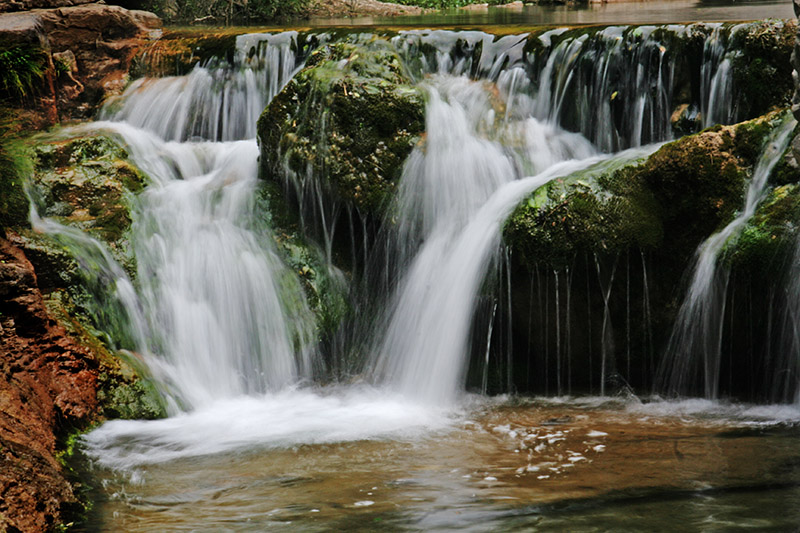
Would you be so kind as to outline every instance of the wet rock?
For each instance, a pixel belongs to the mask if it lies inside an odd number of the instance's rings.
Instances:
[[[128,79],[128,73],[137,51],[151,39],[159,35],[160,20],[150,12],[130,11],[117,6],[64,0],[66,7],[0,14],[0,47],[34,46],[48,53],[46,68],[46,83],[39,95],[40,100],[52,101],[60,118],[86,118],[107,95],[121,92]],[[72,54],[75,69],[70,68],[70,76],[61,76],[56,70],[56,66],[48,55],[52,54]]]
[[[794,44],[791,55],[792,75],[794,86],[794,91],[792,99],[792,111],[796,119],[800,122],[800,27],[798,27],[795,33],[794,40]],[[793,0],[793,6],[796,17],[800,18],[800,0]]]
[[[97,363],[86,348],[72,341],[65,332],[48,314],[38,290],[33,269],[20,250],[4,239],[0,240],[0,326],[0,414],[0,528],[21,531],[44,531],[53,529],[68,518],[70,510],[81,506],[74,490],[57,458],[57,439],[73,428],[83,428],[95,419],[97,407]]]
[[[266,108],[258,123],[263,177],[280,181],[316,183],[338,200],[368,212],[381,212],[394,190],[405,160],[424,130],[424,102],[422,92],[413,86],[394,48],[386,40],[374,39],[368,42],[351,43],[341,42],[323,46],[312,54],[305,67]]]
[[[728,244],[724,252],[724,262],[738,271],[756,274],[767,272],[778,272],[782,271],[787,259],[794,252],[798,231],[797,222],[800,218],[800,185],[795,183],[778,186],[770,191],[735,241]]]
[[[680,258],[677,263],[684,264],[704,239],[730,221],[741,205],[746,181],[777,115],[770,115],[733,126],[718,126],[667,144],[642,162],[597,174],[577,175],[552,182],[536,192],[513,213],[505,226],[505,241],[532,264],[544,261],[563,266],[577,252],[615,254],[632,247],[643,249],[657,249],[667,257]]]
[[[676,137],[679,137],[697,132],[702,127],[702,118],[698,111],[689,104],[685,103],[676,107],[670,118],[672,130]]]
[[[740,117],[758,117],[777,107],[790,106],[793,90],[791,57],[798,25],[793,21],[764,21],[753,25],[745,32],[737,32],[732,38],[741,52],[732,59],[732,75],[739,92],[738,102]]]
[[[145,187],[146,177],[129,159],[126,150],[113,138],[98,133],[81,137],[57,138],[36,137],[32,151],[34,166],[31,182],[40,216],[54,217],[60,222],[80,229],[108,244],[118,261],[131,269],[132,253],[125,235],[131,223],[130,198]]]

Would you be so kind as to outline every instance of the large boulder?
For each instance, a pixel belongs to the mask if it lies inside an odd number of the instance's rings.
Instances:
[[[259,119],[258,128],[263,176],[268,179],[295,181],[313,180],[336,199],[367,212],[378,212],[384,207],[394,191],[405,160],[424,131],[424,94],[411,83],[399,57],[389,42],[381,39],[373,39],[368,42],[351,43],[341,42],[325,45],[311,55],[306,65],[270,104]]]
[[[732,126],[718,126],[667,144],[648,157],[631,162],[623,159],[548,184],[525,199],[507,220],[503,237],[510,251],[513,290],[511,294],[512,324],[515,351],[529,354],[529,360],[514,367],[533,367],[563,357],[561,371],[514,377],[517,386],[535,392],[570,383],[574,390],[595,393],[602,373],[605,385],[652,392],[659,358],[670,337],[698,247],[704,240],[730,223],[742,208],[748,181],[771,132],[786,118],[784,114],[774,114]],[[780,278],[788,255],[793,251],[797,233],[796,220],[800,215],[799,174],[785,156],[768,187],[767,197],[736,239],[731,239],[720,259],[734,269],[728,289],[736,293],[737,328],[747,332],[746,319],[768,315],[769,298],[755,298],[742,305],[742,299],[770,290],[768,280]],[[742,338],[741,349],[732,350],[732,361],[750,361]],[[559,328],[532,329],[531,324],[558,324],[569,339],[559,339]],[[736,391],[746,397],[750,393],[743,388]]]
[[[49,121],[53,122],[59,118],[86,118],[108,94],[120,93],[128,81],[128,73],[137,53],[146,43],[160,35],[160,21],[153,13],[127,10],[121,7],[95,3],[87,3],[72,0],[63,2],[64,7],[0,14],[0,51],[11,57],[16,57],[32,48],[44,52],[45,56],[39,67],[44,73],[35,92],[41,107],[50,114]],[[23,101],[28,107],[31,103]]]
[[[685,264],[699,244],[712,233],[728,223],[741,207],[746,180],[760,153],[775,116],[771,115],[733,126],[718,126],[664,145],[644,161],[583,178],[579,175],[552,182],[535,193],[518,207],[506,223],[505,241],[529,263],[548,262],[563,266],[577,251],[604,254],[621,252],[632,246],[647,249],[658,249],[678,264]]]

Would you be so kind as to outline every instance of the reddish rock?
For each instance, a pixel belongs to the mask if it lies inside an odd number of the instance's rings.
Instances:
[[[33,44],[50,52],[56,57],[69,57],[75,59],[69,70],[58,72],[50,61],[41,99],[41,107],[48,111],[50,102],[61,119],[88,117],[108,94],[120,92],[124,88],[132,62],[139,49],[151,40],[160,36],[161,20],[152,13],[96,3],[51,9],[38,9],[0,15],[0,41],[8,45]],[[81,3],[76,0],[64,0],[64,4]]]
[[[69,510],[78,500],[56,456],[56,439],[72,428],[83,428],[92,421],[97,411],[97,362],[90,352],[70,339],[64,330],[48,315],[31,265],[20,250],[0,237],[0,530],[45,531],[64,521]]]

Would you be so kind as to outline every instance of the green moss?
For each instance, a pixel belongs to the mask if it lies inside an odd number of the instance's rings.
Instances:
[[[5,228],[28,226],[29,203],[25,192],[24,185],[26,177],[30,172],[31,165],[30,160],[24,147],[20,142],[14,139],[0,125],[0,235]]]
[[[508,220],[504,229],[504,240],[515,253],[521,254],[522,262],[530,266],[543,263],[558,268],[567,265],[577,253],[615,253],[633,246],[641,248],[655,247],[662,241],[662,225],[655,215],[657,206],[653,197],[635,171],[635,165],[628,160],[612,160],[562,179],[558,179],[539,189],[517,208]]]
[[[283,178],[287,172],[317,180],[337,198],[370,212],[380,212],[394,191],[405,160],[424,129],[424,100],[420,90],[412,86],[399,57],[387,40],[374,38],[365,42],[341,42],[325,46],[312,54],[305,67],[270,104],[260,118],[258,128],[261,147],[263,176],[269,178]]]
[[[104,340],[104,335],[85,322],[84,314],[65,290],[56,290],[49,293],[44,300],[49,314],[67,331],[68,335],[91,352],[97,362],[99,371],[97,399],[100,405],[100,413],[104,418],[143,419],[163,418],[166,414],[166,406],[146,368],[132,353],[124,350],[112,351],[110,340]]]
[[[130,160],[127,152],[119,142],[106,135],[96,134],[80,137],[59,138],[57,132],[55,136],[32,138],[30,142],[35,165],[31,180],[31,190],[40,215],[55,218],[64,224],[78,228],[108,244],[117,261],[125,266],[133,276],[135,270],[132,254],[127,238],[127,232],[131,223],[131,202],[135,194],[141,192],[146,184],[147,178]]]
[[[289,208],[278,185],[273,182],[263,182],[259,190],[259,212],[267,226],[271,228],[277,248],[285,264],[289,267],[292,277],[282,283],[287,286],[283,300],[291,305],[291,299],[296,297],[297,281],[300,282],[308,306],[314,315],[317,332],[316,338],[324,337],[334,333],[351,310],[347,296],[348,288],[342,276],[336,274],[335,268],[327,264],[322,251],[302,237],[298,225],[297,213]],[[298,303],[293,306],[300,309],[302,304]]]
[[[798,222],[800,218],[800,184],[778,186],[772,190],[756,211],[740,234],[725,245],[724,261],[737,269],[758,273],[769,271],[771,266],[784,264],[784,260],[791,254],[794,249],[798,232]]]
[[[633,164],[626,163],[622,168],[599,168],[555,181],[533,193],[507,220],[504,237],[512,250],[521,254],[524,264],[531,266],[544,261],[557,267],[566,265],[576,253],[618,253],[630,248],[652,249],[677,265],[683,265],[703,240],[732,220],[742,203],[747,181],[770,133],[783,115],[776,113],[734,126],[718,126],[664,145],[644,162]]]
[[[734,44],[742,52],[732,60],[734,82],[739,92],[737,100],[740,110],[740,116],[752,117],[761,115],[776,107],[783,107],[789,105],[794,88],[792,77],[791,55],[795,38],[796,24],[792,21],[764,21],[749,26],[743,31],[738,32],[732,37]]]

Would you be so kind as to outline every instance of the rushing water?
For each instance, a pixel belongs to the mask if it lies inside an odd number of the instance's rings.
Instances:
[[[100,254],[130,319],[135,344],[169,400],[170,418],[153,421],[111,421],[85,436],[83,443],[103,494],[87,529],[138,531],[167,530],[492,530],[525,527],[555,531],[567,529],[654,529],[684,511],[695,529],[712,520],[747,520],[746,525],[780,527],[798,523],[796,508],[768,518],[748,497],[799,499],[795,427],[800,419],[795,407],[750,407],[712,403],[560,398],[533,401],[478,398],[464,393],[476,303],[488,272],[500,264],[500,234],[504,220],[524,197],[557,177],[587,178],[646,156],[671,137],[672,87],[682,63],[668,49],[671,41],[700,33],[705,41],[703,60],[693,75],[701,99],[691,104],[704,116],[726,121],[737,119],[728,67],[730,35],[739,29],[713,25],[608,28],[589,38],[558,29],[537,35],[536,53],[523,53],[527,34],[496,38],[481,32],[410,31],[391,40],[428,94],[425,140],[406,162],[394,212],[397,222],[386,239],[398,264],[382,266],[392,273],[391,293],[378,321],[358,383],[314,385],[316,357],[313,320],[296,275],[283,264],[255,204],[258,161],[254,122],[261,110],[302,64],[295,33],[239,36],[233,64],[213,59],[185,76],[138,80],[89,127],[117,135],[152,182],[136,201],[131,238],[137,258],[137,292],[109,256]],[[67,237],[72,231],[38,219],[37,228]],[[772,158],[757,169],[753,188],[767,178]],[[761,192],[754,191],[746,209],[751,215]]]

